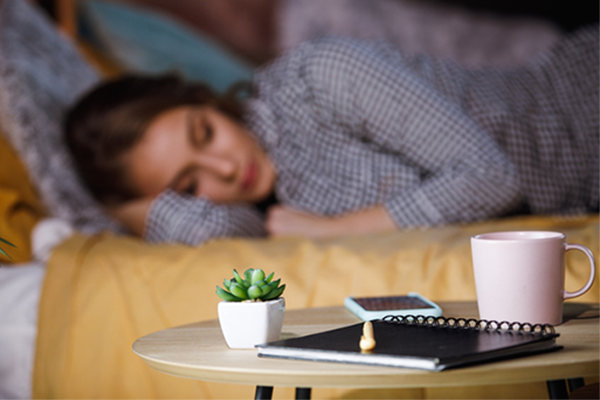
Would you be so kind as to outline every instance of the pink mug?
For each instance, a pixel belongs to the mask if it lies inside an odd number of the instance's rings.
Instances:
[[[488,233],[471,237],[471,243],[476,291],[480,319],[514,322],[525,322],[537,324],[561,324],[564,300],[582,295],[592,287],[595,276],[595,261],[592,252],[585,246],[566,243],[564,234],[559,232],[539,231],[517,231]],[[587,283],[580,289],[574,292],[565,291],[565,252],[573,249],[580,250],[586,254],[589,260],[591,272]]]

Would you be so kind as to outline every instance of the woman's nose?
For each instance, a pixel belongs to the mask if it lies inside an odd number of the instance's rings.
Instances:
[[[235,176],[236,170],[236,166],[234,162],[226,157],[216,155],[206,154],[201,157],[202,168],[208,172],[210,172],[225,180],[229,179]]]

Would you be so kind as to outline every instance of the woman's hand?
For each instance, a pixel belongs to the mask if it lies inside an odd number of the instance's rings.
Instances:
[[[392,231],[396,229],[395,224],[383,207],[376,207],[336,217],[319,217],[286,207],[277,205],[270,208],[267,214],[266,229],[271,236],[300,236],[312,238],[321,238],[337,236],[347,236]]]
[[[144,233],[146,217],[154,197],[148,197],[146,198],[140,198],[114,206],[106,207],[104,209],[107,214],[114,218],[122,224],[134,234],[141,237]]]

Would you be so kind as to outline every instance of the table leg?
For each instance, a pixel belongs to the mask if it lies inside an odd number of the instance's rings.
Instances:
[[[311,388],[296,388],[296,395],[295,399],[298,400],[310,400],[311,398]]]
[[[569,378],[568,381],[569,392],[571,393],[575,390],[585,385],[584,379],[582,378]]]
[[[551,399],[568,399],[568,396],[566,382],[565,380],[550,380],[546,382],[550,400]]]
[[[273,387],[271,386],[256,386],[255,396],[255,400],[270,400],[272,399]]]

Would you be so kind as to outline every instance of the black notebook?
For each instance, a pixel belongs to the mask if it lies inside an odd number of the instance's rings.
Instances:
[[[498,323],[494,321],[415,316],[396,316],[372,321],[376,345],[370,352],[361,352],[359,345],[363,327],[362,323],[320,333],[258,345],[258,356],[269,357],[372,365],[411,368],[439,371],[449,368],[554,350],[562,348],[555,343],[555,338],[559,336],[551,325],[537,325],[514,323]]]

